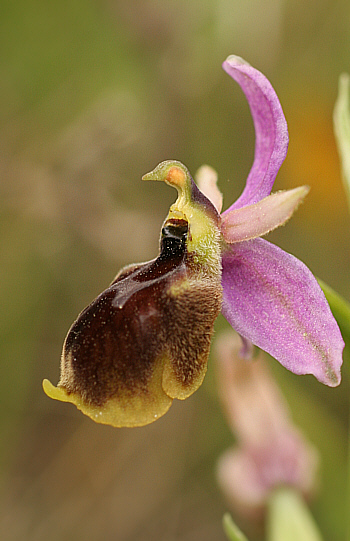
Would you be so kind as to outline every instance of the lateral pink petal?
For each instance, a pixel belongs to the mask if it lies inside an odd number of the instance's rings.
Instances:
[[[241,87],[248,101],[253,119],[256,134],[254,162],[250,172],[243,192],[238,199],[228,210],[256,203],[270,194],[275,179],[279,169],[285,158],[288,146],[288,131],[286,122],[280,102],[272,86],[265,76],[238,57],[230,55],[223,64],[223,68]]]
[[[210,200],[217,210],[220,215],[223,203],[223,196],[218,187],[217,186],[217,182],[218,178],[217,173],[213,168],[207,165],[202,165],[197,171],[195,177],[196,182],[198,187],[203,194]]]
[[[236,331],[273,356],[286,368],[296,374],[312,374],[320,381],[330,386],[337,386],[341,381],[340,371],[344,343],[339,329],[323,293],[311,272],[301,261],[265,240],[257,238],[249,241],[231,245],[223,255],[222,262],[223,305],[222,313]]]
[[[291,190],[278,192],[270,195],[257,203],[250,205],[224,213],[222,217],[221,230],[225,240],[229,243],[233,243],[248,240],[265,235],[277,227],[282,225],[290,218],[297,207],[309,191],[309,187],[303,186]]]

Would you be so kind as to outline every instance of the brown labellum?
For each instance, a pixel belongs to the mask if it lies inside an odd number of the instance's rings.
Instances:
[[[118,404],[120,420],[115,419],[116,426],[129,426],[151,422],[167,411],[173,398],[184,399],[193,393],[202,382],[206,370],[213,325],[221,306],[221,286],[216,279],[198,279],[192,254],[188,254],[186,247],[188,224],[185,220],[170,220],[162,229],[160,255],[153,261],[123,269],[108,289],[103,292],[80,314],[68,332],[62,353],[60,386],[69,394],[78,395],[83,403],[95,410],[103,410],[110,400]],[[140,417],[140,410],[143,410],[140,423],[136,417]]]
[[[164,180],[178,188],[179,198],[171,208],[162,229],[159,256],[150,262],[126,267],[117,276],[110,286],[93,301],[78,317],[69,330],[64,344],[61,361],[61,376],[57,389],[46,379],[43,384],[45,392],[52,398],[73,403],[95,421],[116,426],[140,426],[154,421],[168,410],[174,398],[184,399],[191,395],[202,383],[206,370],[214,322],[221,308],[222,294],[218,216],[213,206],[198,190],[185,167],[179,162],[164,162],[148,175],[149,179]]]

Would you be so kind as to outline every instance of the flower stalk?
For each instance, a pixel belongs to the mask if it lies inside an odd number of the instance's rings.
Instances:
[[[346,73],[342,73],[339,79],[339,84],[338,95],[334,109],[333,115],[334,131],[338,148],[338,150],[341,160],[342,176],[344,187],[348,200],[349,211],[350,209],[350,75]]]
[[[267,541],[323,541],[321,534],[308,508],[300,494],[294,489],[286,487],[281,487],[272,492],[268,501],[267,530]]]
[[[225,513],[223,517],[223,528],[229,541],[248,541],[247,537],[244,534],[238,527],[234,522],[230,514],[229,513]]]

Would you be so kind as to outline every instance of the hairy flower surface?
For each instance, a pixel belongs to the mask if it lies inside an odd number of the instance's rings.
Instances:
[[[200,191],[185,166],[177,161],[164,161],[143,179],[164,181],[178,190],[178,200],[172,205],[162,228],[159,255],[155,260],[124,268],[108,288],[95,299],[78,317],[69,331],[64,344],[61,361],[61,376],[57,388],[44,379],[44,390],[52,398],[73,403],[95,421],[116,426],[141,426],[156,420],[168,410],[174,398],[185,399],[199,387],[205,375],[214,322],[221,309],[225,317],[240,334],[271,354],[287,368],[298,374],[314,374],[320,381],[333,386],[340,382],[343,342],[340,332],[322,292],[311,272],[300,261],[259,237],[284,223],[291,215],[308,191],[307,186],[269,195],[275,178],[287,152],[288,138],[286,122],[277,96],[265,77],[238,57],[229,57],[223,64],[224,70],[240,84],[249,102],[256,131],[255,159],[244,190],[239,199],[220,216],[222,200],[213,170],[204,169],[199,175]]]
[[[69,331],[64,344],[61,362],[61,377],[57,388],[44,379],[44,390],[52,398],[73,403],[95,421],[116,426],[141,426],[152,422],[168,410],[174,398],[185,399],[199,387],[205,375],[214,322],[220,311],[222,301],[219,215],[213,205],[198,189],[185,166],[178,162],[168,161],[162,163],[143,179],[164,181],[178,190],[179,197],[171,208],[162,228],[159,255],[154,261],[124,268],[117,276],[108,289],[99,295],[78,317]]]

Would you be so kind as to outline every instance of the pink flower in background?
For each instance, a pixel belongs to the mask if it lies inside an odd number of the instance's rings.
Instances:
[[[237,444],[222,455],[219,461],[217,472],[219,484],[233,508],[246,515],[258,515],[263,509],[272,490],[281,486],[287,486],[295,488],[305,496],[310,496],[315,489],[318,460],[317,452],[305,439],[299,430],[294,426],[285,400],[270,374],[262,351],[257,360],[242,358],[242,343],[238,335],[229,330],[216,340],[217,376],[219,393],[229,425],[237,440]]]

